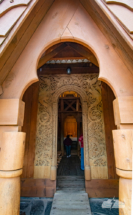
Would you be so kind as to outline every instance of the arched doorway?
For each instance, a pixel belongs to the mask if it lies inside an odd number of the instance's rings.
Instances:
[[[58,104],[58,128],[57,149],[57,189],[66,190],[73,189],[73,188],[78,190],[81,189],[85,189],[85,183],[84,172],[81,168],[81,158],[80,147],[78,142],[79,136],[83,133],[82,122],[82,106],[79,94],[73,91],[67,91],[62,93],[59,97]],[[64,145],[64,141],[65,141],[68,135],[72,142],[71,147],[70,154],[71,155],[67,156],[66,146]],[[76,184],[75,182],[76,179]]]
[[[100,68],[100,78],[108,83],[114,91],[116,96],[123,97],[124,101],[128,101],[127,100],[130,95],[131,97],[133,92],[132,87],[132,82],[133,80],[132,75],[128,69],[127,63],[124,64],[114,49],[114,44],[112,47],[112,44],[100,30],[93,20],[90,15],[80,3],[78,7],[75,3],[74,7],[71,7],[71,1],[68,3],[69,5],[67,9],[68,12],[71,8],[72,10],[70,13],[64,13],[65,8],[61,0],[59,4],[52,4],[52,9],[50,9],[45,17],[40,20],[40,24],[37,25],[37,29],[32,36],[29,37],[29,39],[25,40],[26,46],[22,46],[21,50],[14,61],[14,63],[10,65],[5,62],[6,66],[3,71],[5,71],[5,75],[2,79],[3,85],[3,93],[1,97],[3,99],[8,99],[10,105],[10,101],[14,103],[13,99],[22,99],[23,94],[26,89],[29,85],[38,80],[36,73],[36,69],[37,63],[43,51],[53,44],[57,43],[64,40],[65,41],[67,40],[80,43],[87,47],[91,47],[94,51],[98,57]],[[65,16],[64,21],[60,26],[60,22],[57,21],[61,19],[63,13]],[[9,121],[5,125],[14,125],[14,120]],[[19,111],[17,111],[17,116],[15,111],[13,111],[15,117],[18,119],[18,116],[20,117]],[[50,151],[49,156],[52,156],[54,153],[54,148]],[[123,121],[124,124],[132,123],[129,118],[127,122]],[[5,69],[9,66],[9,74],[8,76]],[[18,40],[20,45],[20,48],[24,40]],[[48,113],[43,117],[46,121],[48,118]],[[15,123],[19,128],[20,125],[17,120]],[[8,128],[1,128],[5,131]],[[12,132],[12,127],[8,129]],[[58,15],[57,10],[61,11]],[[12,56],[9,61],[12,62]],[[18,106],[16,110],[19,110]],[[9,105],[10,109],[12,107]],[[39,164],[41,163],[39,159]],[[16,49],[12,48],[16,51]],[[128,98],[124,98],[126,96]]]
[[[93,63],[84,61],[85,59],[80,56],[77,58],[81,58],[79,63],[64,63],[64,60],[60,58],[59,61],[56,57],[47,62],[45,65],[38,69],[39,82],[40,86],[38,100],[38,113],[37,120],[36,145],[35,154],[34,171],[33,176],[36,180],[37,178],[50,180],[50,183],[55,187],[56,178],[57,162],[57,143],[58,113],[58,101],[61,94],[67,91],[73,91],[80,95],[80,99],[82,104],[83,124],[83,131],[85,147],[85,174],[86,182],[91,179],[93,183],[93,179],[102,180],[108,180],[108,173],[107,160],[105,139],[104,128],[103,115],[102,102],[101,87],[101,83],[98,79],[98,74],[99,70]],[[71,75],[66,74],[66,70],[68,66],[71,66],[72,71]],[[62,56],[65,57],[61,51]]]

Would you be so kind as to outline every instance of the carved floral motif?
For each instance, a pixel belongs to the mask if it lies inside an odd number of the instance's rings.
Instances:
[[[38,119],[36,143],[36,153],[35,166],[50,166],[52,158],[52,142],[54,133],[53,128],[54,128],[53,123],[53,111],[52,113],[53,102],[57,101],[58,97],[58,92],[62,93],[64,92],[59,92],[61,88],[66,86],[76,87],[77,90],[85,95],[85,97],[80,99],[87,101],[87,110],[83,110],[83,114],[87,117],[88,131],[87,130],[88,135],[89,157],[91,166],[107,166],[106,149],[104,129],[103,116],[103,111],[101,93],[101,83],[98,79],[98,74],[79,74],[77,75],[69,75],[71,76],[65,75],[43,75],[39,77],[40,79],[39,105],[38,106]]]

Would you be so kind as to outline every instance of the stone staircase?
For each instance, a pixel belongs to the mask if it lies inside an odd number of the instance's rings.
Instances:
[[[88,196],[86,192],[85,193],[85,188],[84,177],[80,176],[58,176],[57,181],[57,190],[54,196],[50,215],[91,215],[91,211]]]

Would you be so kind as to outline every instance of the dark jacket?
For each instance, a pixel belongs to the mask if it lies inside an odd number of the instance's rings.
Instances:
[[[71,146],[72,145],[72,141],[68,136],[64,141],[64,145]]]

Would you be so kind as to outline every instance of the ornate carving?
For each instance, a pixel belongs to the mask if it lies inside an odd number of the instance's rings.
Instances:
[[[60,94],[67,90],[71,90],[75,91],[80,94],[82,102],[83,107],[83,116],[85,125],[84,126],[84,133],[86,137],[86,150],[89,151],[85,156],[86,160],[86,165],[89,165],[89,158],[91,166],[106,166],[107,164],[105,139],[103,117],[103,112],[101,94],[101,83],[98,79],[98,74],[85,74],[83,75],[80,74],[76,75],[53,75],[55,76],[49,75],[44,75],[40,76],[40,90],[39,95],[38,118],[37,132],[36,145],[36,153],[35,166],[47,166],[51,165],[51,161],[52,157],[55,157],[56,149],[54,146],[54,142],[56,138],[57,128],[57,111],[56,103]],[[85,107],[83,104],[86,103]],[[52,163],[53,166],[53,160]]]
[[[47,79],[43,79],[43,77],[40,81],[40,87],[39,96],[38,107],[37,126],[36,145],[36,151],[35,162],[35,166],[49,166],[51,165],[52,151],[52,131],[53,133],[52,124],[52,105],[51,94],[49,88],[49,84],[51,83],[47,83]]]

